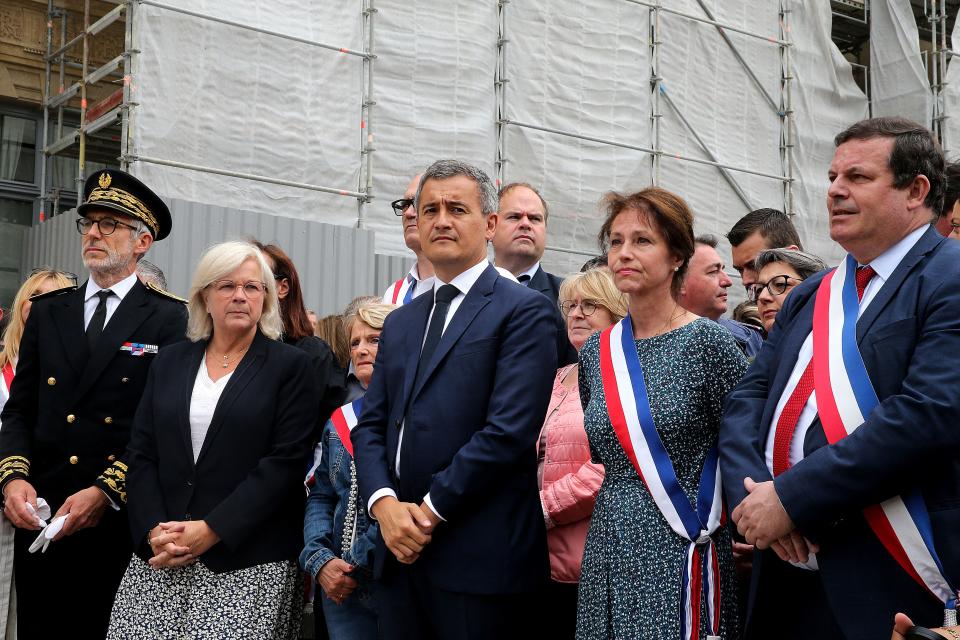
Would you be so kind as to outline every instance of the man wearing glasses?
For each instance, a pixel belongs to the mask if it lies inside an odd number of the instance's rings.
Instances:
[[[182,299],[138,281],[135,267],[154,242],[171,233],[171,215],[162,200],[133,176],[113,169],[96,172],[86,182],[76,225],[81,238],[82,258],[91,276],[84,285],[65,288],[36,297],[22,339],[17,373],[0,420],[0,483],[4,498],[4,515],[17,527],[14,551],[19,639],[62,637],[104,637],[115,593],[133,548],[124,509],[127,466],[122,458],[151,361],[160,349],[185,338],[186,314]],[[53,539],[43,553],[29,551],[39,534]],[[36,514],[41,513],[40,497],[49,505],[46,530]]]
[[[416,262],[407,274],[390,285],[383,295],[382,302],[389,304],[405,304],[423,293],[432,290],[434,281],[434,270],[432,265],[423,253],[418,233],[417,216],[414,206],[414,199],[420,180],[421,174],[417,174],[412,178],[407,186],[403,198],[392,202],[391,206],[395,214],[401,218],[405,245],[416,254]]]

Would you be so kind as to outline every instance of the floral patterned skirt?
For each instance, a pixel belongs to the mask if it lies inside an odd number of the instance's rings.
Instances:
[[[295,640],[299,637],[303,590],[301,574],[295,562],[275,562],[218,574],[211,571],[200,562],[184,567],[155,569],[134,554],[120,585],[111,615],[108,640],[188,639],[193,640],[248,639]]]

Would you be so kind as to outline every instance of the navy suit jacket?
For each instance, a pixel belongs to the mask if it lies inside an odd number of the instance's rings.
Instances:
[[[558,365],[563,366],[577,362],[579,358],[577,351],[569,341],[565,319],[559,310],[559,290],[562,283],[562,279],[545,271],[541,265],[529,281],[528,288],[538,291],[549,298],[553,305],[557,319],[557,351]]]
[[[887,553],[860,514],[863,508],[918,487],[930,512],[936,549],[950,581],[960,581],[960,461],[959,394],[956,383],[960,335],[960,244],[943,238],[931,227],[908,253],[857,322],[857,342],[880,404],[853,434],[829,446],[818,419],[810,426],[804,443],[805,459],[775,479],[778,496],[799,531],[822,546],[818,556],[821,580],[837,620],[849,638],[887,638],[895,611],[906,611],[918,625],[939,626],[943,607],[918,586]],[[795,364],[800,347],[811,330],[815,292],[826,271],[809,278],[791,292],[779,314],[768,341],[739,386],[729,395],[720,433],[720,450],[723,479],[731,510],[744,498],[743,479],[748,475],[758,482],[772,479],[763,455],[773,413]]]
[[[482,273],[450,320],[428,366],[427,377],[414,387],[420,351],[434,295],[423,295],[391,313],[386,320],[361,418],[352,433],[360,492],[365,498],[384,486],[394,489],[401,501],[420,503],[428,492],[435,508],[447,522],[440,523],[416,564],[435,588],[464,593],[503,594],[531,591],[546,582],[549,575],[545,530],[536,477],[537,462],[535,444],[546,413],[556,368],[554,309],[545,297],[502,277],[491,265]],[[376,558],[376,573],[395,562],[381,539]],[[403,430],[399,479],[395,467],[401,423]]]

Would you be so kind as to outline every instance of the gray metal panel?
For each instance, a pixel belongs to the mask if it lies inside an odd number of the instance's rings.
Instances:
[[[414,262],[412,258],[402,256],[377,254],[375,261],[375,280],[377,284],[377,292],[381,294],[393,283],[399,278],[408,273]]]
[[[412,261],[404,257],[374,255],[374,232],[353,228],[263,214],[174,199],[168,202],[173,220],[173,231],[169,237],[151,247],[146,257],[164,270],[171,292],[187,297],[193,271],[203,251],[212,244],[226,240],[255,238],[266,243],[275,243],[290,255],[300,273],[306,306],[321,315],[338,313],[357,295],[380,295],[388,284],[407,271]],[[36,265],[45,264],[77,273],[82,283],[87,278],[80,254],[80,237],[75,228],[75,213],[55,217],[27,230],[24,236],[24,252],[21,261],[21,279]]]

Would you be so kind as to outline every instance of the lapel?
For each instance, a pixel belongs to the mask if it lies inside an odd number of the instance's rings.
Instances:
[[[419,296],[403,308],[411,310],[412,320],[412,329],[406,332],[406,338],[404,346],[404,352],[406,359],[404,365],[403,390],[404,408],[408,405],[416,375],[419,358],[425,336],[429,315],[432,308],[434,296],[434,289]]]
[[[58,306],[52,316],[62,343],[61,353],[66,354],[66,358],[77,374],[82,373],[88,360],[88,352],[87,341],[84,329],[84,299],[86,287],[85,283],[75,291],[57,299],[52,303]]]
[[[541,265],[531,278],[528,287],[541,293],[548,294],[552,292],[552,289],[548,278]]]
[[[459,339],[481,310],[489,303],[494,284],[499,275],[493,265],[488,265],[481,275],[471,288],[462,302],[443,333],[435,351],[422,377],[420,386],[412,390],[411,399],[416,396],[442,360]],[[416,368],[413,375],[416,377]]]
[[[883,285],[857,322],[857,343],[860,345],[869,329],[893,298],[915,266],[929,253],[945,240],[931,225],[906,255],[889,278]]]
[[[153,310],[150,304],[146,288],[138,280],[120,303],[107,323],[92,353],[90,353],[74,395],[73,403],[87,393],[96,382],[107,365],[118,355],[120,347],[150,315]],[[85,334],[82,341],[85,343]]]
[[[200,366],[204,366],[203,359],[208,340],[201,340],[192,344],[188,352],[188,356],[186,360],[188,364],[180,378],[179,389],[178,416],[178,428],[189,459],[193,459],[191,431],[189,416],[192,394]]]
[[[199,466],[204,457],[210,449],[214,439],[226,420],[225,419],[232,405],[242,394],[251,381],[259,372],[265,361],[268,338],[264,336],[258,330],[250,348],[241,361],[225,387],[216,407],[195,465]]]

